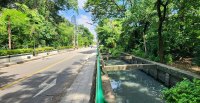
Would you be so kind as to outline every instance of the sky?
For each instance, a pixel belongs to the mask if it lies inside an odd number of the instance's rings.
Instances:
[[[60,15],[64,16],[64,17],[70,21],[71,21],[71,18],[74,14],[76,17],[76,21],[78,25],[83,25],[89,29],[90,31],[95,37],[96,38],[95,26],[90,24],[91,23],[93,23],[91,19],[91,13],[87,12],[85,12],[84,8],[83,10],[84,4],[87,0],[78,0],[78,15],[75,11],[71,10],[65,11],[60,11]]]

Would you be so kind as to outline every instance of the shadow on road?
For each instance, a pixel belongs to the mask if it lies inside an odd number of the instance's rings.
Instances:
[[[1,76],[3,74],[8,72],[0,72],[0,83],[0,87],[2,87],[10,82],[17,80],[15,79],[14,79],[17,74],[6,76]]]
[[[18,84],[19,86],[11,88],[9,88],[11,92],[4,95],[0,97],[0,103],[58,103],[61,99],[66,93],[67,88],[69,88],[73,82],[77,74],[75,74],[72,72],[71,72],[69,68],[67,68],[58,74],[55,73],[57,72],[52,72],[40,73],[26,80],[19,84]],[[39,87],[39,85],[40,85],[51,76],[57,74],[55,75],[58,75],[48,81],[47,84],[53,80],[54,79],[56,79],[56,85],[51,88],[43,93],[39,95],[34,98],[35,93],[36,94],[43,89],[44,89],[45,85],[44,87]]]
[[[81,52],[78,53],[87,54],[91,54],[97,51],[95,50],[91,50],[87,51]]]

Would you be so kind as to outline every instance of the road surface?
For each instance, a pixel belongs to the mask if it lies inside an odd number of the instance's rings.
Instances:
[[[80,71],[82,66],[92,54],[96,53],[96,49],[94,48],[83,48],[85,49],[81,49],[51,56],[47,57],[41,59],[28,62],[21,64],[13,65],[9,67],[1,68],[0,71],[0,103],[58,103],[60,102],[62,97],[65,95],[67,90],[71,85]]]

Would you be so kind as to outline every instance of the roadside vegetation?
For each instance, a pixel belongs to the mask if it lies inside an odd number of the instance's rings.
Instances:
[[[63,49],[73,47],[74,39],[74,25],[70,23],[67,19],[59,15],[59,11],[67,10],[72,9],[77,11],[77,0],[61,0],[57,1],[45,0],[1,0],[0,7],[0,55],[14,54],[23,53],[27,53],[34,50],[31,49],[37,48],[36,49],[36,51],[41,51],[38,48],[42,48],[42,52],[50,49],[48,48],[55,49]],[[79,46],[90,46],[93,42],[93,36],[85,26],[79,25],[78,28],[79,32],[78,37]]]
[[[86,10],[92,12],[94,21],[98,21],[98,25],[97,29],[98,37],[101,47],[105,51],[115,55],[118,51],[121,52],[128,52],[141,57],[146,58],[151,60],[168,64],[172,65],[175,63],[190,64],[191,66],[200,65],[200,55],[199,57],[200,51],[200,2],[197,0],[159,0],[109,0],[111,1],[103,0],[99,0],[95,1],[91,0],[88,0],[85,7]]]
[[[200,80],[193,79],[195,80],[191,81],[187,79],[186,79],[181,82],[176,84],[176,86],[169,89],[167,89],[163,91],[164,96],[164,100],[165,99],[167,103],[199,103],[200,101],[200,94],[199,96],[200,90]]]
[[[182,69],[186,69],[200,74],[200,8],[200,0],[94,0],[88,0],[85,6],[85,10],[92,12],[94,21],[97,21],[98,25],[96,30],[97,32],[100,45],[100,49],[102,53],[109,53],[114,56],[118,55],[122,52],[127,52],[140,57],[174,66]],[[199,103],[200,87],[200,81],[198,80],[191,81],[185,80],[173,87],[164,91],[164,98],[167,103]]]

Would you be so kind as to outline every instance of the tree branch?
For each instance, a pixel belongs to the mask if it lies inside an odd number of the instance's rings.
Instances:
[[[119,11],[124,12],[126,10],[122,10],[118,4],[113,0],[110,0],[117,6],[118,10]]]
[[[157,0],[156,4],[157,8],[158,16],[160,20],[162,17],[161,10],[160,5],[161,7],[161,0]]]

